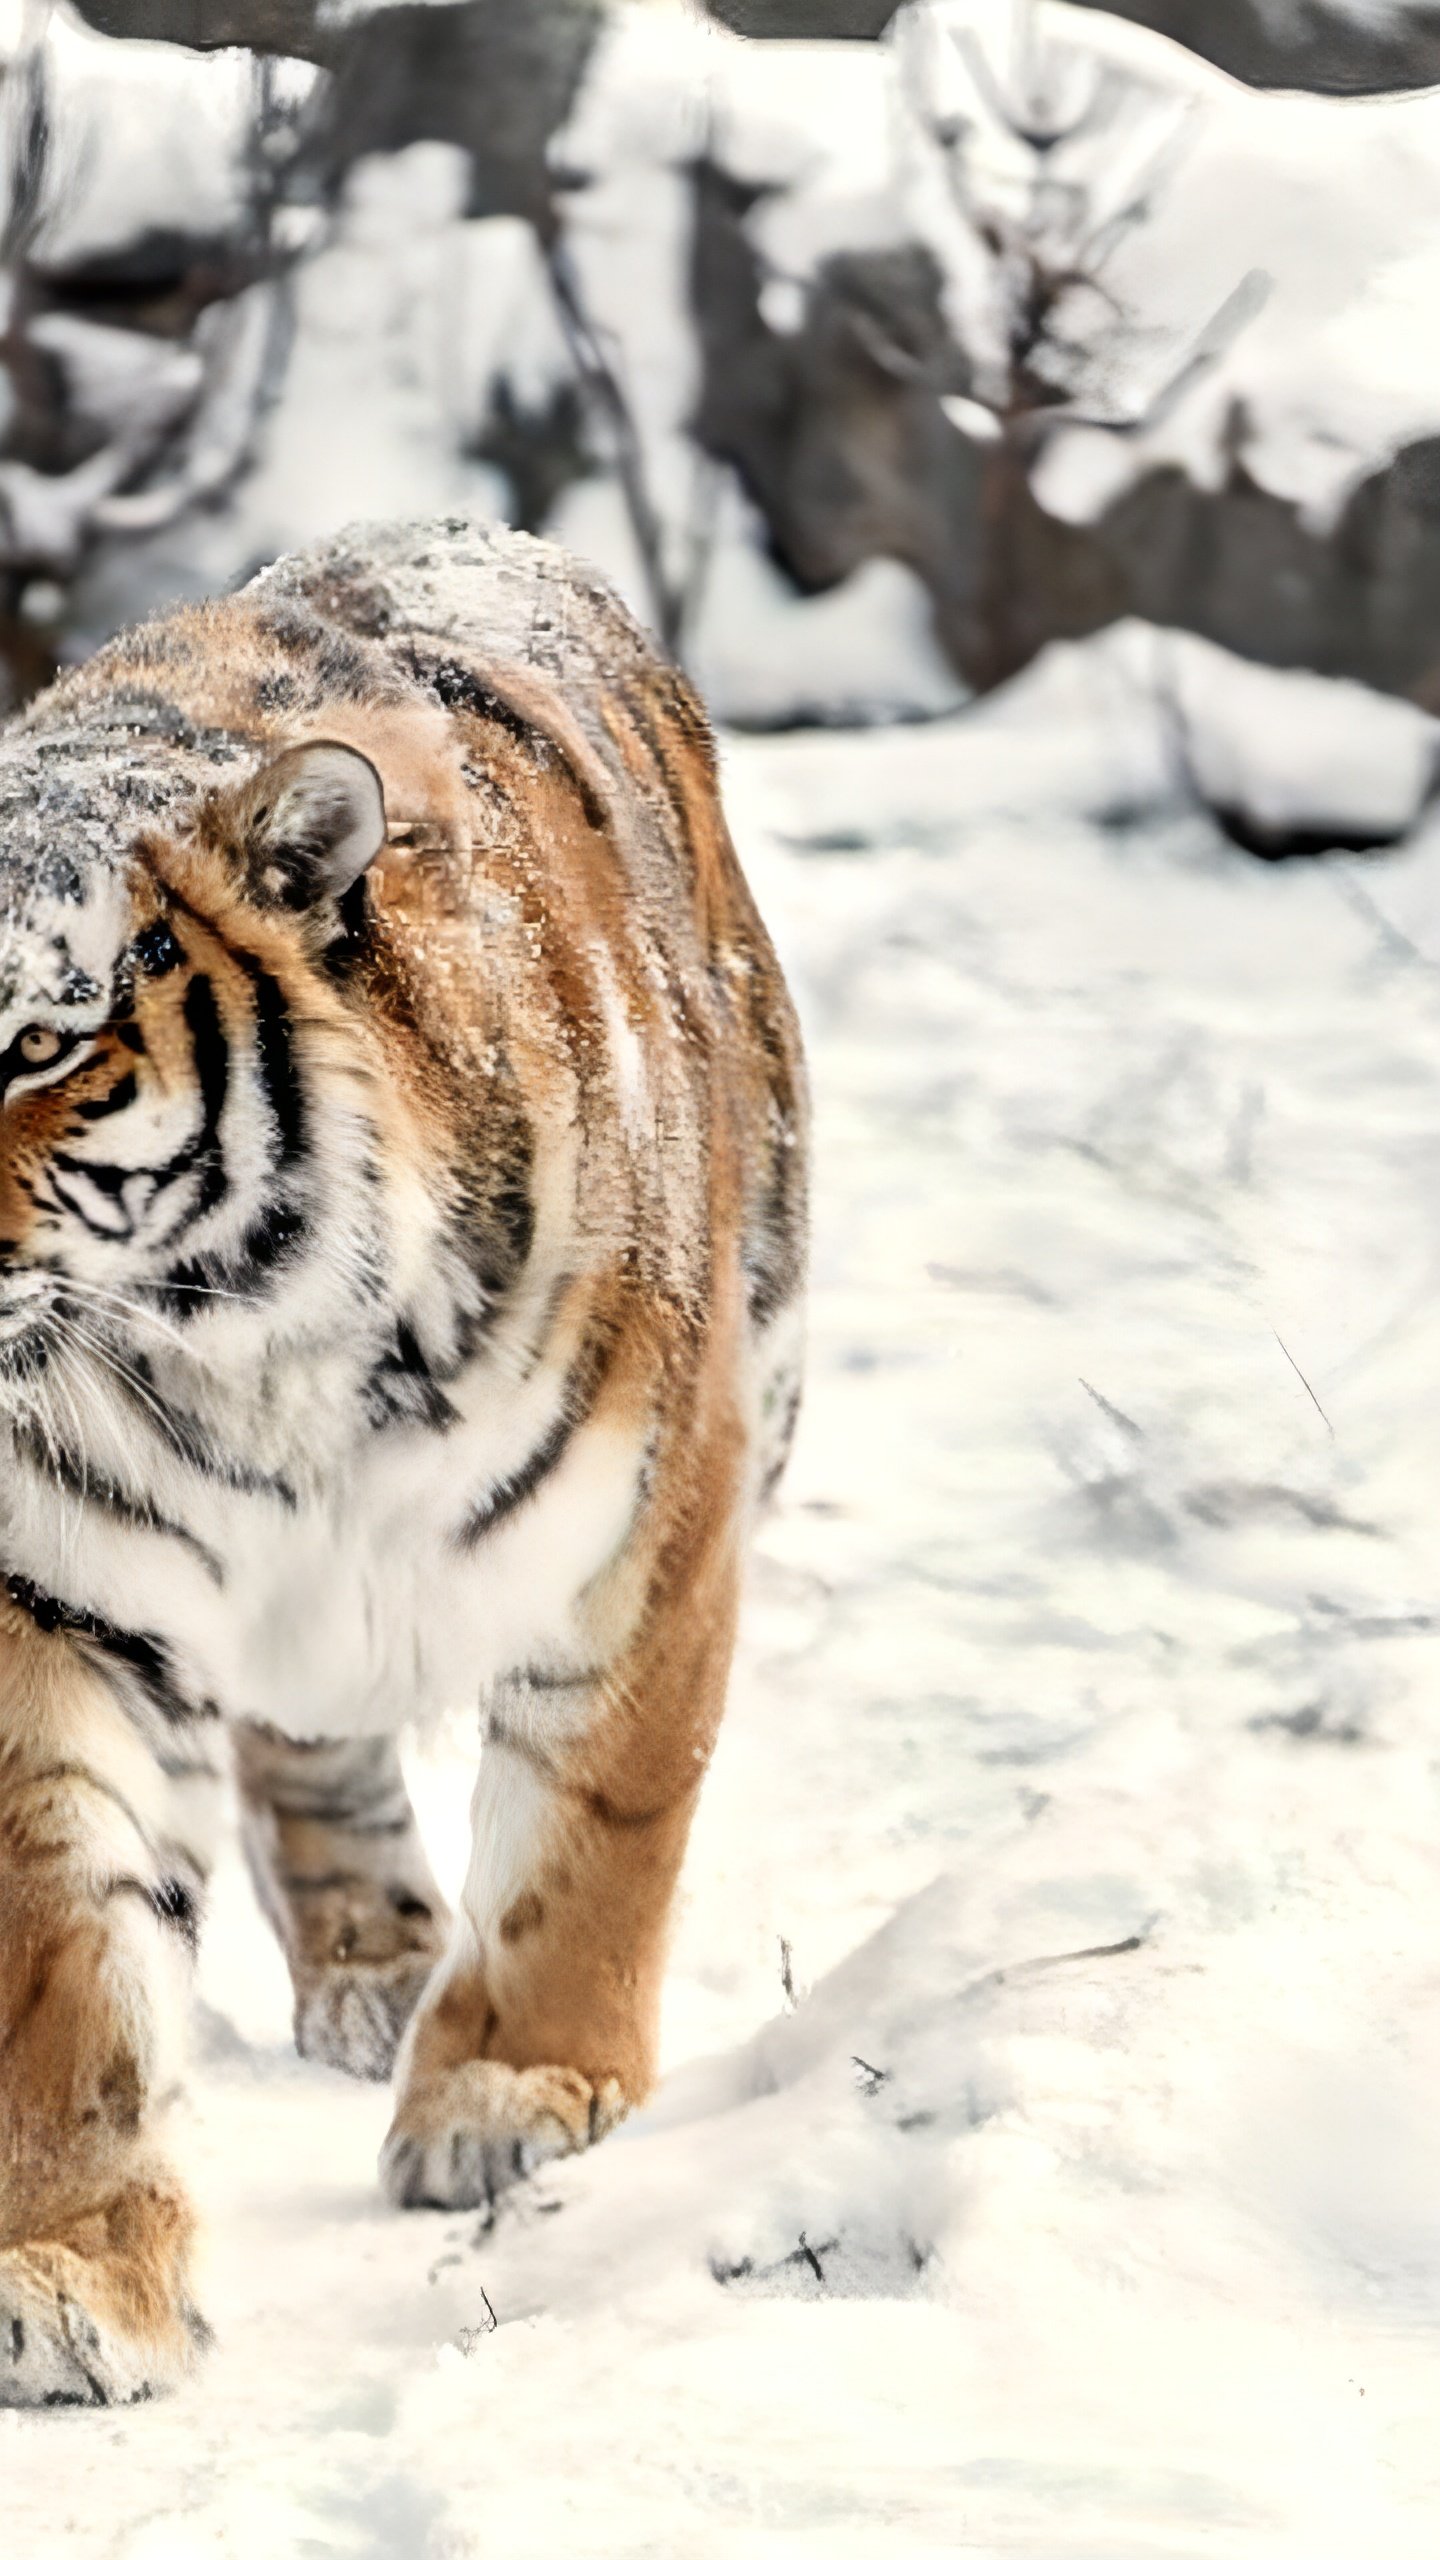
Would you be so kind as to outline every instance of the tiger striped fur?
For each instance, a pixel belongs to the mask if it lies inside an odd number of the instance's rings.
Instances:
[[[602,585],[541,543],[456,521],[361,531],[108,645],[0,737],[0,2403],[128,2399],[174,2382],[206,2333],[190,2298],[190,2220],[169,2133],[217,1791],[234,1756],[250,1864],[291,1966],[301,2051],[397,2086],[381,2176],[398,2205],[476,2206],[543,2158],[593,2142],[650,2088],[666,1918],[727,1683],[746,1521],[782,1462],[794,1410],[805,1191],[804,1079],[789,1001],[726,835],[704,717]],[[469,1876],[451,1921],[422,1854],[393,1738],[409,1720],[478,1707],[483,1731]]]

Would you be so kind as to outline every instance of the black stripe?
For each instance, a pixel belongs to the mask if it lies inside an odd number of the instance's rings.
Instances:
[[[293,1740],[268,1727],[252,1724],[246,1730],[260,1741],[266,1753],[265,1763],[248,1768],[247,1779],[280,1818],[331,1825],[361,1833],[389,1829],[397,1808],[401,1811],[394,1827],[409,1827],[412,1818],[395,1744],[384,1739],[366,1738],[348,1742]]]
[[[36,1193],[37,1205],[52,1211],[58,1210],[78,1221],[92,1237],[111,1242],[127,1241],[133,1236],[134,1224],[118,1197],[121,1183],[136,1169],[99,1165],[92,1166],[57,1150],[52,1154],[47,1169],[47,1186],[45,1194]],[[101,1195],[115,1200],[125,1225],[111,1224],[91,1216],[82,1196],[72,1185],[76,1176],[90,1179]]]
[[[576,792],[588,823],[599,832],[608,826],[608,812],[592,780],[567,749],[542,723],[526,715],[471,669],[452,659],[423,661],[416,657],[416,670],[447,710],[462,712],[500,728],[522,747],[531,761],[543,770],[559,766]]]
[[[155,1198],[189,1173],[199,1173],[196,1195],[181,1220],[177,1235],[184,1235],[224,1198],[229,1187],[220,1140],[220,1125],[229,1089],[230,1051],[210,978],[201,972],[192,978],[186,992],[183,1007],[201,1105],[201,1124],[198,1133],[169,1162],[157,1167],[109,1168],[84,1163],[79,1168],[104,1190],[117,1173],[122,1181],[140,1170],[149,1172],[155,1184]]]
[[[484,1149],[449,1222],[456,1250],[483,1293],[485,1304],[474,1319],[460,1323],[454,1365],[440,1370],[442,1379],[453,1375],[469,1356],[480,1332],[493,1322],[503,1299],[521,1277],[533,1248],[535,1225],[533,1186],[535,1151],[532,1129],[513,1093],[513,1079],[507,1060],[486,1103],[486,1121],[477,1137],[477,1150]]]
[[[527,1123],[520,1121],[512,1133],[510,1149],[500,1181],[490,1201],[490,1211],[504,1248],[507,1278],[512,1279],[523,1269],[533,1246],[535,1215],[531,1184],[534,1164],[533,1136]]]
[[[648,753],[663,785],[667,806],[674,819],[691,882],[699,876],[699,860],[686,799],[667,752],[663,721],[654,717],[652,697],[645,680],[622,687],[621,700]]]
[[[561,1782],[562,1774],[558,1763],[544,1748],[529,1737],[518,1733],[492,1712],[487,1721],[484,1732],[484,1746],[501,1749],[525,1760],[553,1782]]]
[[[452,659],[422,660],[416,655],[416,669],[447,710],[459,710],[501,726],[520,744],[530,745],[533,725],[473,670]]]
[[[250,1467],[217,1446],[194,1418],[176,1410],[156,1384],[148,1359],[140,1353],[134,1357],[135,1380],[118,1372],[114,1383],[127,1397],[137,1417],[153,1430],[158,1429],[182,1461],[207,1480],[240,1494],[272,1497],[294,1512],[298,1499],[288,1480]]]
[[[212,1718],[219,1712],[208,1701],[198,1705],[187,1698],[177,1684],[168,1647],[156,1637],[119,1628],[94,1612],[62,1602],[22,1576],[8,1575],[5,1586],[12,1601],[30,1617],[41,1633],[64,1633],[91,1646],[130,1675],[147,1703],[170,1725],[182,1725],[197,1716]]]
[[[100,1508],[127,1527],[165,1537],[185,1546],[196,1558],[217,1587],[223,1587],[226,1572],[220,1558],[187,1528],[164,1515],[147,1496],[134,1497],[59,1444],[49,1446],[31,1424],[22,1422],[14,1427],[15,1446],[39,1475],[52,1477],[66,1492]]]
[[[495,1746],[523,1759],[540,1771],[550,1783],[581,1803],[598,1823],[610,1830],[643,1830],[660,1820],[681,1800],[680,1796],[651,1807],[636,1809],[622,1808],[602,1791],[569,1774],[562,1763],[528,1738],[519,1734],[492,1715],[486,1726],[484,1739],[487,1747]]]
[[[605,1676],[605,1672],[592,1666],[576,1670],[553,1670],[531,1665],[505,1673],[497,1686],[506,1691],[520,1687],[535,1694],[557,1694],[592,1687]]]
[[[600,1790],[575,1784],[572,1789],[595,1819],[607,1829],[641,1830],[657,1822],[673,1809],[673,1803],[668,1801],[649,1808],[632,1810],[619,1807]]]
[[[135,1101],[138,1091],[137,1079],[133,1071],[127,1071],[111,1089],[107,1095],[78,1103],[75,1107],[75,1117],[87,1122],[97,1122],[126,1109]]]
[[[254,1050],[261,1087],[275,1126],[278,1148],[272,1171],[280,1179],[304,1157],[307,1135],[307,1102],[296,1064],[290,1008],[280,984],[251,953],[227,943],[227,953],[248,978],[252,990]],[[300,1209],[284,1200],[268,1204],[251,1222],[233,1253],[196,1256],[171,1267],[162,1294],[167,1309],[179,1318],[193,1317],[202,1307],[207,1288],[222,1284],[231,1294],[258,1294],[259,1285],[271,1272],[295,1261],[307,1238],[307,1223]],[[202,1201],[181,1232],[186,1232],[207,1204]]]
[[[209,1758],[195,1754],[193,1728],[186,1728],[182,1737],[188,1747],[184,1753],[168,1752],[158,1746],[155,1751],[156,1762],[165,1777],[176,1783],[198,1781],[213,1785],[222,1784],[222,1773]],[[213,1701],[207,1700],[194,1713],[206,1727],[219,1720],[220,1711]]]
[[[270,1273],[296,1260],[308,1233],[306,1218],[299,1209],[279,1202],[266,1207],[251,1221],[233,1252],[195,1255],[171,1267],[164,1281],[154,1285],[157,1302],[179,1319],[193,1318],[204,1309],[205,1300],[219,1287],[227,1296],[259,1296],[261,1283]]]
[[[367,1416],[373,1428],[380,1429],[401,1421],[437,1431],[448,1430],[461,1418],[456,1408],[443,1393],[411,1325],[402,1319],[396,1325],[392,1342],[374,1365],[362,1391]]]
[[[299,1209],[281,1201],[267,1206],[249,1225],[234,1256],[220,1264],[228,1280],[241,1290],[252,1289],[262,1277],[294,1260],[307,1234],[307,1221]]]
[[[803,1151],[798,1145],[788,1149],[776,1142],[763,1189],[754,1211],[754,1222],[743,1243],[742,1258],[748,1317],[755,1327],[765,1327],[796,1296],[801,1285],[804,1226]]]
[[[201,1910],[199,1898],[193,1888],[179,1877],[169,1876],[162,1879],[153,1890],[152,1901],[158,1919],[177,1930],[193,1952],[197,1949]]]
[[[169,923],[163,917],[155,920],[134,939],[126,956],[153,979],[169,974],[184,961],[185,954]]]
[[[614,1335],[607,1329],[597,1333],[582,1350],[566,1379],[561,1412],[528,1456],[512,1474],[496,1481],[455,1533],[455,1542],[463,1552],[472,1553],[488,1533],[532,1498],[557,1467],[593,1409],[614,1349]]]
[[[529,1456],[510,1477],[500,1479],[483,1502],[473,1509],[457,1534],[457,1542],[463,1551],[471,1552],[492,1529],[526,1503],[559,1465],[579,1425],[579,1418],[563,1412]]]
[[[201,1910],[197,1895],[180,1878],[166,1877],[154,1886],[147,1885],[139,1876],[126,1875],[113,1878],[106,1887],[106,1900],[129,1894],[138,1897],[159,1923],[176,1931],[193,1955],[197,1951]]]
[[[279,982],[248,952],[232,948],[231,955],[250,979],[253,993],[255,1048],[262,1086],[279,1134],[281,1147],[279,1170],[289,1169],[303,1154],[306,1137],[306,1109],[304,1092],[296,1068],[289,1006]]]
[[[202,1170],[199,1197],[187,1223],[192,1223],[216,1205],[228,1188],[219,1142],[220,1125],[229,1087],[230,1054],[211,980],[203,973],[192,978],[184,999],[184,1016],[190,1036],[202,1107],[202,1130],[189,1156]]]
[[[89,1180],[99,1192],[110,1198],[118,1200],[126,1182],[147,1168],[130,1165],[121,1166],[74,1157],[57,1149],[51,1155],[51,1165],[68,1175],[79,1175]]]

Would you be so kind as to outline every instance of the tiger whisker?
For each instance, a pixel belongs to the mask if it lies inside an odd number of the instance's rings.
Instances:
[[[117,1291],[92,1282],[77,1280],[67,1276],[62,1283],[62,1296],[78,1296],[82,1302],[105,1311],[122,1314],[139,1323],[149,1324],[178,1345],[188,1349],[186,1338],[174,1323]]]
[[[250,1304],[242,1292],[227,1290],[215,1285],[182,1282],[167,1280],[161,1282],[140,1284],[164,1289],[167,1295],[176,1296],[211,1297],[237,1304]]]
[[[115,1347],[83,1326],[73,1314],[61,1320],[72,1338],[82,1350],[112,1372],[133,1398],[147,1409],[179,1455],[186,1456],[186,1446],[171,1417],[140,1375]]]
[[[68,1417],[73,1435],[73,1454],[80,1478],[78,1491],[66,1486],[60,1471],[58,1449],[52,1471],[56,1476],[57,1489],[69,1499],[73,1515],[71,1524],[76,1544],[90,1494],[90,1473],[85,1434],[70,1382],[62,1373],[57,1364],[51,1363],[51,1384]]]

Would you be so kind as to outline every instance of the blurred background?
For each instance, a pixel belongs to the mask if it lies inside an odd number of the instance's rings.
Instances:
[[[1119,13],[1019,0],[724,0],[712,10],[651,0],[3,0],[7,177],[0,417],[0,678],[12,704],[137,612],[238,582],[266,560],[355,517],[474,507],[557,537],[602,565],[735,725],[933,717],[1016,676],[1049,644],[1140,621],[1276,667],[1316,670],[1440,711],[1440,381],[1432,346],[1440,263],[1440,102],[1440,7],[1361,0],[1139,0]],[[1205,764],[1215,660],[1167,650],[1147,678],[1180,768]],[[1396,831],[1395,788],[1377,804],[1223,810],[1251,834],[1377,841]],[[1133,628],[1120,658],[1140,682]]]

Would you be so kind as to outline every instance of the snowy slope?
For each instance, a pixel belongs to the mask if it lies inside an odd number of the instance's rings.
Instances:
[[[758,1553],[734,1704],[694,1842],[669,1994],[670,2077],[649,2114],[478,2229],[475,2217],[389,2217],[370,2176],[387,2102],[287,2058],[282,1972],[232,1866],[208,1937],[192,2131],[219,2348],[184,2399],[118,2415],[0,2416],[4,2549],[96,2560],[611,2560],[936,2560],[957,2550],[1029,2560],[1431,2560],[1440,2486],[1433,2417],[1440,2279],[1430,2128],[1440,2060],[1437,1543],[1431,1415],[1440,1385],[1440,981],[1386,901],[1440,913],[1440,841],[1401,857],[1265,868],[1229,850],[1193,815],[1104,828],[1074,811],[984,807],[985,725],[931,737],[949,755],[950,826],[934,772],[916,809],[909,735],[825,739],[832,792],[852,809],[849,847],[812,843],[813,742],[736,742],[727,759],[734,816],[806,1007],[819,1104],[820,1174],[810,1398],[793,1473]],[[438,1859],[456,1874],[469,1746],[455,1736],[416,1772]]]

